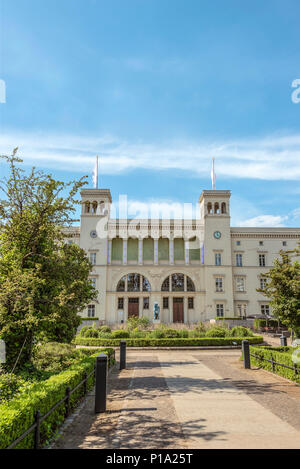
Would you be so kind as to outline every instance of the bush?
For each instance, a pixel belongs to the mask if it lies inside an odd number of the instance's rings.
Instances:
[[[129,331],[133,330],[137,328],[140,330],[144,330],[149,328],[151,324],[151,322],[147,317],[143,316],[139,317],[133,317],[128,319],[127,324],[127,328]]]
[[[80,360],[65,371],[46,380],[32,385],[24,391],[21,395],[5,404],[0,404],[0,449],[4,449],[14,441],[30,427],[35,422],[35,415],[38,409],[43,416],[59,401],[66,396],[66,389],[68,386],[72,389],[82,381],[85,372],[88,374],[94,370],[96,356],[100,353],[93,350],[93,355]],[[57,428],[63,421],[65,417],[65,407],[63,403],[46,419],[41,424],[41,444],[45,443],[48,439],[54,435]],[[83,386],[81,386],[70,396],[70,410],[74,409],[78,402],[83,397]],[[27,436],[15,447],[29,449],[34,447],[34,431]],[[113,349],[105,349],[100,350],[108,354],[110,364],[113,360]],[[94,373],[89,378],[87,384],[88,391],[93,386],[94,380]],[[82,340],[100,340],[98,339],[86,339],[82,338]]]
[[[84,326],[80,329],[80,336],[84,337],[85,336],[85,332],[90,329],[91,326],[86,325]]]
[[[264,358],[270,360],[274,360],[275,362],[287,365],[293,368],[294,364],[292,360],[292,352],[295,350],[290,347],[266,347],[264,346],[256,347],[250,346],[250,354],[256,354],[256,358],[250,355],[251,365],[253,366],[257,366],[266,370],[272,372],[272,364],[269,362],[261,359]],[[296,382],[300,384],[300,375],[299,370],[296,377],[293,369],[286,368],[279,365],[274,364],[274,373],[286,378]],[[298,371],[300,367],[298,363]]]
[[[49,342],[43,344],[37,345],[34,349],[32,359],[32,364],[38,371],[42,371],[53,373],[57,373],[62,371],[70,366],[75,360],[79,358],[79,354],[74,345],[60,343],[54,342]],[[30,364],[27,365],[28,373],[31,371],[35,374],[35,370],[30,370]],[[23,372],[26,373],[26,366]]]
[[[206,331],[206,337],[225,337],[227,332],[225,328],[217,327],[212,327]]]
[[[188,338],[189,336],[189,331],[186,329],[179,329],[178,331],[177,329],[178,337],[183,338]]]
[[[249,329],[245,327],[241,326],[234,326],[230,331],[230,335],[234,337],[248,337],[253,336],[253,332]]]
[[[7,402],[21,393],[25,389],[28,384],[25,380],[18,376],[14,374],[7,373],[0,374],[0,405]]]
[[[119,338],[123,339],[125,338],[129,338],[130,335],[128,331],[120,329],[121,330],[114,330],[112,333],[112,337],[115,339]]]
[[[109,326],[103,325],[104,326],[100,326],[98,330],[101,333],[111,333],[111,328]]]
[[[92,327],[89,327],[85,332],[83,336],[84,337],[93,338],[97,338],[99,335],[98,330]]]
[[[230,320],[241,320],[244,318],[240,317],[234,317],[236,316],[228,317],[230,316],[224,317],[220,317],[219,316],[215,317],[216,322],[217,321]]]
[[[191,338],[165,338],[159,339],[150,337],[141,339],[137,338],[138,339],[132,338],[126,339],[127,347],[175,347],[204,346],[220,346],[241,345],[242,340],[246,338],[215,337]],[[77,337],[75,341],[77,345],[90,346],[120,346],[120,339],[103,339],[83,338]],[[250,344],[260,344],[263,342],[263,338],[259,336],[254,336],[252,337],[246,337]]]

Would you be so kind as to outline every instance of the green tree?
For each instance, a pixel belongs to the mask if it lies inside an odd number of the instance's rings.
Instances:
[[[21,160],[16,155],[17,149],[15,149],[12,156],[3,156],[9,167],[9,176],[0,181],[0,189],[4,194],[4,198],[0,202],[1,227],[0,232],[0,334],[7,346],[7,359],[6,368],[11,369],[17,361],[19,366],[23,363],[30,360],[33,344],[42,338],[58,341],[71,341],[81,320],[77,314],[96,296],[96,292],[89,280],[89,274],[92,267],[82,249],[75,245],[69,245],[64,242],[63,228],[71,225],[74,221],[75,205],[80,202],[74,198],[79,188],[86,184],[85,178],[67,183],[55,180],[50,176],[34,168],[27,174],[20,166]]]
[[[280,259],[274,259],[274,265],[268,272],[263,275],[268,280],[265,289],[259,289],[257,290],[272,300],[270,302],[274,316],[279,319],[282,324],[292,328],[295,333],[299,336],[300,328],[300,264],[298,259],[296,258],[300,256],[300,244],[295,250],[289,251],[280,251]]]

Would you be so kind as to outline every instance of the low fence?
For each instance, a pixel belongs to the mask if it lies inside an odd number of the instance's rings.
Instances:
[[[272,368],[272,372],[275,373],[275,365],[277,365],[287,369],[293,370],[295,378],[297,378],[298,373],[300,376],[300,369],[295,362],[293,366],[290,366],[282,363],[280,363],[274,360],[272,355],[271,354],[271,359],[268,359],[259,355],[254,351],[255,352],[250,352],[250,357],[251,355],[254,359],[255,365],[257,360],[264,361],[271,363]]]
[[[93,369],[90,373],[84,372],[84,378],[72,389],[67,386],[65,393],[65,397],[61,399],[47,412],[43,416],[38,409],[35,415],[35,422],[21,435],[9,445],[5,449],[13,449],[23,440],[34,431],[34,445],[33,449],[40,449],[40,430],[42,422],[48,418],[58,407],[64,404],[65,408],[64,419],[68,418],[70,414],[70,399],[73,393],[74,393],[81,387],[83,387],[83,396],[87,395],[88,387],[88,380],[93,374],[96,386],[95,399],[95,412],[101,412],[106,410],[106,399],[107,377],[109,364],[107,354],[101,353],[97,358]],[[113,357],[115,361],[115,351],[113,351]],[[126,343],[125,345],[125,354],[126,352]]]

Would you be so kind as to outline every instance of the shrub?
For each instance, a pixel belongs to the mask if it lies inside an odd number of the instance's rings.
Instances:
[[[204,346],[220,346],[241,345],[242,340],[246,338],[214,337],[192,338],[166,338],[158,339],[151,336],[143,339],[137,338],[132,338],[126,339],[127,347],[174,347]],[[77,337],[75,341],[77,345],[92,346],[120,346],[120,339],[103,339],[83,338]],[[246,337],[250,344],[260,344],[263,342],[263,338],[259,336]]]
[[[294,364],[292,360],[292,353],[293,351],[291,347],[266,347],[264,346],[256,347],[250,346],[250,358],[252,366],[257,366],[272,372],[272,363],[261,359],[264,358],[270,360],[273,358],[274,362],[275,362],[287,365],[293,368]],[[274,373],[286,378],[300,383],[300,375],[299,370],[296,376],[295,375],[294,369],[285,368],[279,365],[274,364]],[[251,355],[255,352],[256,358]],[[298,371],[300,367],[298,363]]]
[[[208,337],[224,337],[226,336],[226,332],[225,328],[217,327],[213,327],[207,330],[205,335]]]
[[[87,329],[84,334],[84,337],[93,338],[97,338],[99,335],[98,330],[92,327],[91,327]]]
[[[18,376],[14,374],[7,373],[0,374],[0,405],[7,402],[21,393],[25,389],[28,384],[25,380]]]
[[[103,325],[104,326],[100,326],[98,330],[101,333],[111,333],[111,328],[109,326]]]
[[[133,317],[128,319],[127,324],[127,328],[129,331],[133,330],[137,328],[140,330],[144,330],[149,328],[151,324],[151,322],[147,317],[143,316],[139,317]]]
[[[189,331],[186,329],[182,329],[177,331],[178,335],[178,337],[183,338],[188,338],[189,336]]]
[[[95,365],[95,358],[100,352],[93,350],[93,355],[80,360],[65,371],[46,380],[32,385],[24,391],[21,395],[5,404],[0,405],[0,449],[4,449],[14,441],[30,427],[34,423],[37,410],[44,416],[59,400],[65,397],[68,385],[72,389],[82,381],[85,372],[88,374],[92,371]],[[41,444],[45,443],[55,432],[57,428],[63,421],[65,417],[65,406],[62,404],[46,419],[41,424]],[[70,396],[70,410],[74,409],[78,402],[83,397],[83,386],[81,386]],[[33,448],[34,440],[34,431],[19,443],[15,448]],[[108,354],[111,363],[113,359],[113,349],[105,349],[100,350]],[[87,390],[91,388],[94,382],[94,373],[89,378],[87,384]],[[100,340],[98,339],[86,339],[82,338],[82,340]]]
[[[179,332],[180,331],[175,329],[169,328],[168,328],[164,330],[164,337],[167,338],[175,338],[180,337]]]
[[[150,338],[161,339],[165,337],[165,333],[163,328],[156,328],[158,329],[154,329],[151,333],[150,336],[152,337]]]
[[[229,320],[240,320],[244,319],[242,317],[238,317],[232,316],[233,317],[228,316],[226,317],[222,317],[216,316],[214,319],[217,321],[226,320],[224,321]]]
[[[83,326],[80,330],[80,336],[84,337],[85,336],[85,332],[89,329],[90,329],[91,326],[87,325]]]
[[[130,335],[128,331],[120,329],[121,330],[115,330],[112,332],[112,336],[114,339],[121,338],[121,339],[125,338],[129,338]]]
[[[248,337],[253,336],[253,334],[251,330],[245,327],[241,326],[234,326],[230,331],[230,335],[234,337]]]

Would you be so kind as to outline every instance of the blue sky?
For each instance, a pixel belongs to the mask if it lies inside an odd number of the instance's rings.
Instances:
[[[232,189],[232,225],[261,226],[300,226],[300,104],[292,102],[292,82],[300,77],[300,45],[299,28],[300,4],[298,0],[270,0],[245,2],[230,0],[57,0],[0,0],[0,78],[6,84],[6,102],[0,104],[0,153],[9,154],[16,145],[26,165],[35,165],[64,180],[91,174],[96,154],[100,155],[101,187],[110,187],[114,201],[122,194],[127,194],[132,210],[150,202],[166,206],[178,203],[196,203],[202,190],[211,188],[210,175],[211,157],[216,157],[217,189]],[[2,162],[0,169],[4,175],[6,170]]]

